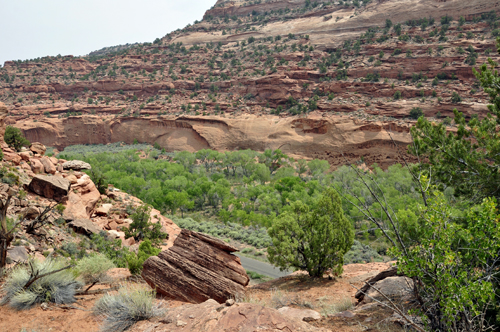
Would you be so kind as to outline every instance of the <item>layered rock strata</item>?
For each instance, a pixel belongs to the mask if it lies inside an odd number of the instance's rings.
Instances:
[[[157,256],[153,256],[147,259],[143,267],[142,277],[159,293],[178,300],[195,303],[200,303],[212,298],[220,303],[243,294],[248,283],[249,279],[244,269],[241,265],[239,258],[231,253],[239,250],[220,240],[207,235],[183,229],[176,239],[173,246],[167,250],[162,252]]]

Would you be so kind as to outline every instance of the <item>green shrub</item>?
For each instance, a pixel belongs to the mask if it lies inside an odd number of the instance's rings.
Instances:
[[[31,145],[30,141],[25,138],[20,129],[11,126],[7,126],[5,131],[4,138],[5,142],[12,148],[18,151],[20,151],[23,146],[28,147]]]
[[[452,103],[459,103],[463,100],[462,99],[458,93],[457,92],[453,92],[452,95],[451,99]]]
[[[61,249],[62,250],[69,254],[71,256],[73,256],[77,254],[78,252],[78,248],[75,242],[66,242],[62,244]]]
[[[384,261],[383,260],[382,256],[369,246],[365,245],[355,239],[351,248],[344,256],[344,260],[345,264],[361,263],[378,262]]]
[[[120,239],[113,239],[108,238],[107,232],[102,231],[98,234],[91,234],[91,248],[96,251],[103,254],[114,263],[117,267],[122,268],[126,268],[127,266],[126,256],[130,253],[127,247],[122,247],[122,243]]]
[[[422,109],[418,107],[413,107],[409,114],[410,118],[414,119],[418,119],[420,117],[424,115]]]
[[[86,284],[91,286],[86,289],[88,291],[91,287],[97,283],[102,282],[106,276],[107,271],[115,267],[112,261],[103,254],[99,253],[91,256],[85,257],[79,260],[75,268],[78,274],[83,280]]]
[[[401,91],[396,91],[394,94],[394,98],[395,100],[399,100],[400,99],[402,95]]]
[[[141,274],[144,262],[151,256],[157,256],[161,251],[161,249],[155,248],[150,241],[146,239],[139,245],[138,254],[132,253],[126,256],[127,261],[129,270],[130,270],[131,274]]]
[[[121,287],[116,295],[107,294],[100,298],[95,304],[93,310],[94,314],[104,318],[104,324],[101,329],[103,332],[118,332],[125,331],[139,321],[149,319],[161,315],[164,311],[155,302],[155,291],[146,286],[132,285],[127,285]]]
[[[41,262],[37,260],[30,261],[28,265],[18,266],[10,273],[4,285],[4,296],[0,302],[3,305],[7,304],[11,307],[17,310],[21,310],[30,309],[34,304],[45,302],[52,302],[58,304],[74,303],[75,299],[74,295],[77,288],[81,287],[81,283],[75,280],[75,276],[73,272],[68,269],[55,273],[44,276],[36,280],[29,286],[25,290],[24,288],[34,275],[43,275],[63,268],[68,265],[67,261],[48,257],[45,261]]]
[[[160,223],[154,223],[150,222],[151,206],[144,204],[136,209],[134,213],[130,216],[133,221],[128,228],[125,229],[125,237],[127,238],[134,237],[135,241],[140,241],[144,239],[149,239],[154,246],[159,246],[163,240],[168,238],[168,233],[162,232],[161,229],[162,227]]]

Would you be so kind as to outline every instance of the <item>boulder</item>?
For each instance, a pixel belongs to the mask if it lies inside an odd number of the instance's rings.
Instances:
[[[211,298],[223,304],[226,300],[242,295],[250,279],[242,266],[239,258],[231,253],[239,250],[216,238],[203,234],[183,229],[177,237],[172,247],[162,252],[157,256],[153,256],[147,259],[143,266],[142,276],[157,292],[172,298],[187,302],[200,303]]]
[[[19,165],[22,159],[21,156],[14,152],[5,152],[4,150],[3,155],[3,160],[6,161],[10,161],[16,165]]]
[[[55,174],[56,172],[56,168],[49,158],[45,156],[41,158],[40,161],[42,164],[46,173],[51,174]]]
[[[58,165],[58,159],[54,157],[49,157],[50,161],[54,164],[52,165]]]
[[[407,301],[413,299],[413,280],[407,277],[401,276],[396,276],[392,277],[388,277],[382,280],[375,283],[368,291],[364,297],[364,303],[370,303],[376,300],[383,302],[388,301],[379,293],[382,292],[386,296],[392,301]]]
[[[103,204],[103,205],[95,209],[95,211],[96,215],[101,216],[107,216],[113,206],[112,204]]]
[[[52,176],[40,175],[36,175],[31,181],[29,185],[29,189],[37,194],[45,197],[51,199],[58,201],[62,200],[63,198],[67,196],[71,186],[70,182],[66,179],[58,177]]]
[[[315,327],[299,319],[281,314],[278,310],[251,303],[236,303],[230,306],[222,306],[214,300],[209,300],[200,304],[187,304],[173,308],[169,308],[166,316],[157,318],[156,320],[144,321],[136,323],[129,331],[134,332],[148,331],[153,332],[167,331],[172,332],[218,332],[225,331],[254,332],[258,331],[267,332],[325,332],[330,330]]]
[[[29,257],[26,248],[23,246],[14,246],[16,247],[8,248],[7,251],[7,257],[10,258],[11,262],[17,263],[18,262],[23,262],[27,261]]]
[[[109,229],[108,234],[111,238],[117,239],[118,238],[123,238],[121,239],[125,240],[125,233],[123,232],[118,231],[114,230],[110,230]]]
[[[23,210],[21,214],[25,217],[24,218],[31,220],[37,218],[40,214],[40,212],[38,208],[34,206],[30,206]]]
[[[29,161],[32,155],[32,153],[30,152],[24,151],[26,152],[20,152],[19,155],[22,159],[22,160],[27,161]]]
[[[35,154],[40,155],[38,156],[42,156],[45,154],[46,148],[44,145],[38,142],[33,142],[35,143],[31,143],[30,150]]]
[[[63,169],[67,170],[69,169],[74,170],[91,169],[91,165],[85,162],[78,160],[71,160],[73,161],[68,161],[62,164],[63,168]]]
[[[42,163],[41,163],[39,159],[31,158],[30,161],[31,169],[35,174],[44,173],[44,167]]]
[[[77,219],[68,223],[68,226],[72,227],[76,232],[82,234],[86,235],[97,234],[101,231],[91,220],[87,219]]]
[[[307,322],[321,320],[321,315],[317,311],[309,309],[300,309],[288,307],[283,307],[279,309],[278,308],[278,312],[285,316],[298,318],[299,319]]]
[[[65,178],[69,180],[71,184],[76,184],[78,179],[77,179],[75,175],[71,174],[72,175],[69,175]]]

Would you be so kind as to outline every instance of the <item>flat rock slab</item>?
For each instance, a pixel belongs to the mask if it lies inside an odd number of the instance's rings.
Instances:
[[[213,300],[209,300],[200,304],[189,304],[169,309],[166,316],[158,318],[152,321],[147,321],[139,322],[130,329],[130,332],[141,332],[145,331],[154,332],[221,332],[225,331],[230,332],[255,332],[259,331],[272,332],[326,332],[330,330],[315,327],[299,319],[284,315],[275,309],[263,307],[257,304],[243,303],[237,303],[229,307],[220,304]]]
[[[77,219],[68,223],[68,226],[72,227],[76,232],[82,234],[86,235],[97,234],[101,231],[91,220],[87,219]]]
[[[220,303],[244,293],[249,280],[245,270],[241,265],[239,258],[231,253],[238,249],[220,240],[207,235],[183,229],[176,239],[173,246],[167,250],[162,252],[157,256],[153,256],[147,259],[143,266],[142,276],[157,292],[172,298],[193,303],[200,303],[212,298]]]
[[[7,256],[11,261],[16,263],[19,262],[24,262],[28,260],[28,253],[25,247],[23,246],[14,246],[16,247],[8,248],[7,251]]]
[[[68,169],[74,170],[91,169],[91,165],[90,164],[83,161],[77,160],[71,160],[73,161],[68,161],[62,164],[63,169],[67,170]]]
[[[45,197],[51,199],[58,201],[67,196],[71,186],[70,182],[66,179],[56,176],[36,175],[32,180],[29,185],[29,189],[37,194]]]
[[[294,317],[307,322],[319,320],[321,320],[321,315],[316,311],[309,309],[300,309],[288,307],[283,307],[277,310],[283,315],[290,317]]]

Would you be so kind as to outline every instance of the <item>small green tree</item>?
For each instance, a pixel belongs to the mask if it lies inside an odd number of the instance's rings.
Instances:
[[[134,213],[130,216],[133,221],[128,228],[124,229],[126,238],[134,237],[135,241],[140,241],[145,239],[149,239],[154,246],[159,246],[164,239],[168,238],[168,233],[162,232],[162,227],[160,223],[154,223],[150,222],[151,206],[144,204],[136,209]]]
[[[25,138],[22,132],[19,128],[16,128],[11,126],[7,126],[6,129],[4,136],[4,139],[7,144],[10,147],[18,151],[20,151],[23,146],[27,147],[31,145],[30,141]]]
[[[332,189],[327,189],[322,198],[311,208],[307,205],[299,201],[292,204],[291,210],[281,213],[274,224],[268,231],[273,243],[268,249],[269,261],[282,269],[293,268],[307,271],[311,277],[321,277],[329,268],[334,273],[340,274],[342,270],[344,255],[352,246],[354,237],[354,232],[350,221],[344,216],[339,195]]]

